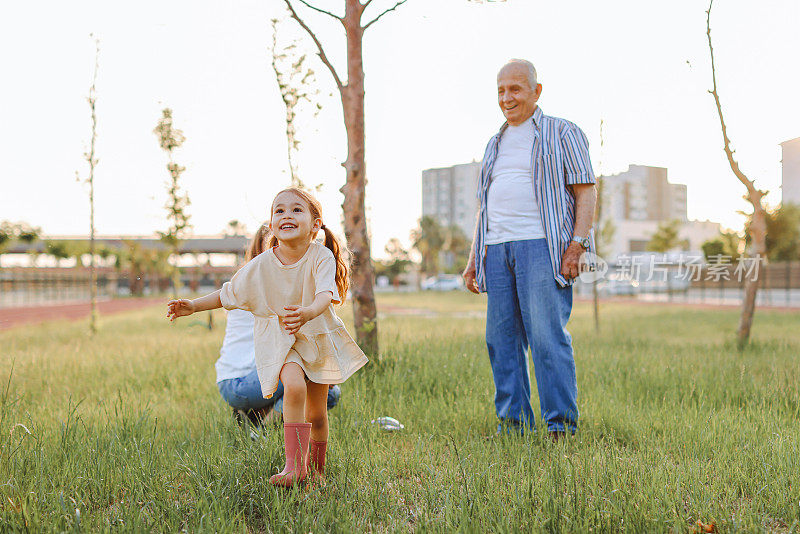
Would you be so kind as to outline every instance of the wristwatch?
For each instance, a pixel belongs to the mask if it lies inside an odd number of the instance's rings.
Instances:
[[[590,241],[588,237],[583,237],[585,238],[574,236],[572,239],[573,242],[576,242],[581,245],[584,249],[584,250],[588,250],[590,246]]]

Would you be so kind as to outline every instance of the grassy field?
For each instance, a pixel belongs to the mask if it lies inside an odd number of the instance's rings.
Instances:
[[[577,304],[571,324],[576,353],[582,426],[574,439],[554,444],[538,436],[485,439],[494,432],[493,385],[483,337],[483,299],[465,294],[433,295],[380,295],[382,354],[344,385],[341,404],[331,412],[331,442],[327,483],[287,492],[270,487],[266,479],[282,467],[282,437],[274,430],[255,443],[237,427],[216,389],[213,364],[221,341],[224,314],[218,312],[218,329],[210,332],[186,319],[169,326],[160,307],[104,318],[100,335],[88,339],[85,323],[55,323],[0,332],[0,371],[4,381],[0,403],[0,531],[97,531],[340,532],[363,531],[687,532],[713,522],[719,532],[800,531],[800,325],[798,314],[758,311],[751,348],[738,354],[732,341],[738,312],[638,305],[605,304],[601,334],[594,334],[589,305]],[[369,422],[380,415],[394,416],[406,425],[403,432],[384,433]]]

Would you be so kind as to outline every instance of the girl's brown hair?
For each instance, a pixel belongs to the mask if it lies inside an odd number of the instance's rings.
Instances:
[[[346,247],[343,246],[327,226],[323,223],[320,229],[324,232],[325,238],[324,245],[332,252],[336,262],[336,267],[335,280],[339,296],[340,303],[344,303],[349,286],[348,272],[349,268],[346,257],[348,255]],[[290,187],[279,192],[276,196],[286,192],[294,194],[304,201],[308,206],[312,219],[318,219],[322,220],[322,207],[318,200],[309,193],[301,189],[294,187]],[[269,235],[268,248],[272,248],[278,244],[277,238],[273,235]],[[312,240],[315,236],[316,235],[312,235]]]
[[[269,231],[268,225],[265,223],[260,226],[253,237],[245,253],[245,262],[248,262],[266,250],[264,246],[265,238]]]

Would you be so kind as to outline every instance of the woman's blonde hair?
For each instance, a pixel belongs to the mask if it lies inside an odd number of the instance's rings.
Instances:
[[[259,226],[259,227],[248,246],[245,255],[245,261],[248,262],[266,250],[264,244],[266,236],[269,234],[269,229],[266,223]]]
[[[339,299],[340,303],[344,303],[347,292],[349,288],[349,281],[348,277],[349,269],[347,258],[349,255],[345,246],[343,246],[329,228],[323,223],[320,229],[324,232],[325,238],[324,245],[332,252],[336,262],[335,282],[339,293]],[[295,187],[290,187],[279,192],[275,198],[282,193],[291,193],[297,196],[305,202],[308,206],[312,219],[318,219],[322,220],[322,208],[320,203],[311,193]],[[278,244],[277,238],[271,234],[267,245],[270,249]],[[312,235],[312,240],[315,236],[316,235]]]

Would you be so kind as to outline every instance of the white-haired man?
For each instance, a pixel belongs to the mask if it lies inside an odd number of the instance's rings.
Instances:
[[[488,295],[486,340],[496,388],[495,405],[500,422],[498,432],[511,429],[523,432],[533,427],[534,417],[530,402],[531,395],[527,351],[531,348],[543,422],[555,440],[566,432],[575,433],[578,424],[577,385],[571,336],[566,329],[572,306],[572,283],[579,273],[579,261],[582,254],[593,247],[592,226],[596,201],[595,179],[590,161],[586,136],[575,124],[563,119],[544,115],[537,103],[542,91],[533,63],[515,58],[503,66],[497,75],[498,103],[507,121],[488,143],[482,164],[478,195],[480,208],[470,258],[463,274],[467,287],[476,294],[484,290]]]

